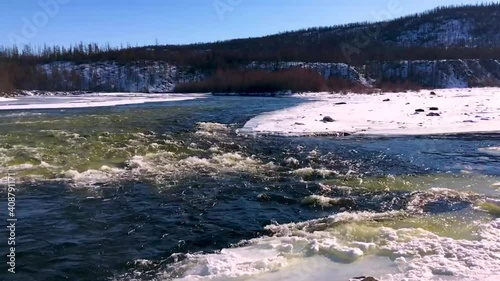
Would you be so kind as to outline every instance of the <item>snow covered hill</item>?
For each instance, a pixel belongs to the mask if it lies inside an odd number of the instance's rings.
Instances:
[[[348,42],[352,42],[357,38],[370,39],[369,44],[376,43],[387,45],[395,45],[407,47],[463,47],[496,46],[500,45],[500,4],[493,4],[474,5],[455,7],[441,7],[424,13],[402,17],[398,19],[373,23],[362,23],[326,28],[313,29],[281,35],[282,39],[288,36],[300,35],[308,40],[303,41],[317,42],[332,40],[339,37]],[[380,15],[374,12],[375,19],[385,19]],[[380,11],[380,14],[385,14],[390,11]]]
[[[58,62],[42,65],[39,69],[49,81],[58,81],[59,85],[54,86],[59,90],[99,91],[118,92],[142,92],[151,93],[172,92],[176,84],[186,82],[198,81],[203,79],[203,74],[198,71],[189,72],[189,71],[161,61],[142,61],[126,64],[122,64],[107,61],[109,62],[101,62],[78,64],[71,62]]]
[[[344,78],[365,86],[373,86],[378,81],[410,82],[427,87],[440,88],[460,88],[480,86],[491,86],[500,85],[500,60],[441,60],[437,61],[404,61],[373,63],[359,67],[355,67],[342,63],[324,63],[280,62],[274,63],[254,62],[241,68],[256,70],[276,71],[298,67],[311,69],[318,72],[327,79],[331,77]],[[144,61],[126,65],[113,62],[105,62],[82,64],[77,64],[69,62],[60,62],[42,65],[40,69],[49,81],[59,81],[57,87],[60,91],[76,89],[84,91],[139,92],[153,93],[166,92],[173,92],[179,83],[200,81],[210,74],[178,67],[164,62],[156,61]]]
[[[249,65],[248,68],[255,69],[261,69],[273,71],[296,67],[310,68],[318,72],[326,78],[333,77],[338,77],[350,80],[362,85],[368,86],[380,81],[409,82],[427,87],[440,88],[461,88],[481,86],[496,86],[500,85],[500,60],[438,60],[434,61],[406,61],[384,62],[380,63],[376,62],[359,67],[355,67],[342,63],[313,63],[291,62],[267,63],[259,63],[255,62]]]

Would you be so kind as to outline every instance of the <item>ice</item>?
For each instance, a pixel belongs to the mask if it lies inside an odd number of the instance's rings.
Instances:
[[[0,99],[0,110],[18,110],[41,109],[53,109],[76,108],[99,107],[149,103],[161,102],[182,101],[202,98],[206,95],[196,94],[151,94],[129,93],[94,93],[96,94],[91,94],[75,96],[45,96],[41,97],[37,96],[30,96],[20,97],[14,100],[8,100]]]
[[[454,239],[449,237],[444,237],[420,228],[400,228],[384,227],[382,222],[376,223],[373,219],[392,218],[394,213],[342,213],[329,218],[337,223],[325,226],[323,220],[315,220],[297,224],[277,225],[269,228],[276,231],[276,236],[259,238],[248,241],[247,246],[225,249],[218,253],[189,255],[187,259],[175,265],[181,274],[179,280],[345,280],[356,276],[369,275],[383,281],[410,280],[420,281],[433,280],[494,280],[500,273],[500,219],[479,225],[479,236],[477,240]],[[308,229],[300,228],[308,224]]]

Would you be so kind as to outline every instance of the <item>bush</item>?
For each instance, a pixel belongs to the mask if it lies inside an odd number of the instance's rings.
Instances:
[[[256,93],[286,91],[288,90],[297,92],[312,91],[328,91],[327,81],[318,73],[312,70],[300,68],[294,68],[275,72],[256,70],[219,70],[211,77],[203,81],[197,82],[190,82],[177,85],[175,91],[183,93],[188,92],[208,92],[231,93]]]
[[[341,93],[339,92],[346,93],[344,92],[365,93],[371,93],[375,90],[374,89],[365,85],[360,84],[348,79],[340,77],[330,77],[327,81],[327,83],[329,90],[334,92]]]
[[[424,89],[425,87],[419,84],[417,84],[407,80],[403,81],[380,81],[376,83],[376,88],[380,89],[381,92],[401,92],[414,91],[418,91]]]
[[[16,90],[11,80],[11,76],[9,72],[6,68],[1,65],[0,66],[0,93],[4,93],[8,94],[13,92]]]
[[[468,81],[468,86],[471,87],[475,88],[492,87],[500,87],[500,83],[499,81],[492,78],[489,78],[478,81],[479,80],[472,80]]]

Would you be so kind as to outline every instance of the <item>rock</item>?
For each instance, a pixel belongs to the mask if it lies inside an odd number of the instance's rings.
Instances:
[[[289,167],[298,167],[300,165],[300,161],[292,157],[290,157],[286,159],[283,162],[283,164]]]
[[[421,112],[425,112],[425,110],[423,109],[416,109],[415,112],[420,113]]]
[[[408,103],[407,101],[406,105],[410,105],[409,101]]]
[[[295,125],[301,126],[306,125],[304,123],[296,122]]]
[[[360,277],[356,277],[352,279],[349,280],[351,281],[378,281],[378,280],[372,277],[368,277],[362,276]]]
[[[434,111],[436,111],[440,109],[437,107],[430,107],[429,110]]]
[[[335,122],[335,120],[329,116],[325,116],[322,121],[325,122]]]
[[[344,102],[339,102],[334,105],[345,105],[348,103]]]
[[[434,92],[431,92],[430,95],[434,96],[438,95]]]
[[[391,99],[387,99],[383,100],[383,102],[389,102],[390,100]]]
[[[432,117],[437,117],[442,116],[438,113],[432,113],[434,112],[427,114],[427,116]]]

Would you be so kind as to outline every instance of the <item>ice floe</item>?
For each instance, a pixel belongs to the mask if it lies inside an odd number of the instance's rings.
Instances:
[[[124,93],[96,93],[91,94],[72,96],[27,96],[14,99],[0,99],[0,110],[18,110],[41,109],[60,109],[75,108],[98,107],[104,107],[124,105],[150,103],[162,102],[181,101],[196,99],[205,97],[205,95],[199,94],[158,94]]]

